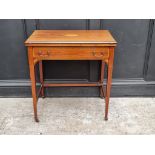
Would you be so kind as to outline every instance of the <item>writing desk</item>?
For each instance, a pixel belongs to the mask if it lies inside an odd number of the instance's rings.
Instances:
[[[32,84],[32,92],[34,112],[34,117],[36,122],[40,122],[37,115],[37,103],[39,96],[45,97],[44,90],[45,87],[76,86],[76,87],[81,86],[87,87],[91,86],[100,88],[100,95],[102,98],[105,97],[105,120],[108,120],[108,112],[110,92],[111,87],[112,75],[113,65],[114,53],[114,49],[117,43],[108,30],[35,30],[29,38],[25,42],[25,46],[29,47],[28,48],[28,57],[30,72],[30,76]],[[42,61],[44,60],[101,60],[101,69],[100,80],[97,82],[81,83],[44,83],[43,72],[43,68]],[[40,81],[41,85],[38,94],[36,90],[36,85],[35,68],[36,63],[39,63]],[[108,69],[107,80],[106,91],[103,86],[104,72],[104,68],[106,62]]]

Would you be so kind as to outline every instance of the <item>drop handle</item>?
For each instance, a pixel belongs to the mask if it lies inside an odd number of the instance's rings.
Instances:
[[[93,52],[93,56],[97,57],[101,57],[105,55],[104,54],[103,52],[96,53],[98,52]]]
[[[39,51],[38,54],[40,56],[50,56],[50,52],[48,51],[45,53],[44,53],[41,51]]]

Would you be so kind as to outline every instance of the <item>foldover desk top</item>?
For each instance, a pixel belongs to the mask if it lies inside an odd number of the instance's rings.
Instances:
[[[112,36],[110,32],[107,30],[35,30],[29,38],[25,41],[25,45],[28,46],[35,46],[38,44],[42,45],[43,44],[64,44],[105,44],[112,46],[115,46],[117,42],[115,40]]]

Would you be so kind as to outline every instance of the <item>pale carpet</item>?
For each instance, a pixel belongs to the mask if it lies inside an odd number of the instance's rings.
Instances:
[[[101,134],[155,134],[155,98],[110,98],[109,116],[109,120],[104,122],[104,100],[99,98],[51,98],[39,99],[38,108],[38,113],[40,121],[39,123],[35,123],[33,117],[32,98],[0,98],[0,134],[38,134]]]

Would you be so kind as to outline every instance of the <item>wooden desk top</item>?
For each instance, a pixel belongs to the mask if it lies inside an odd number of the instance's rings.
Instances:
[[[37,44],[41,44],[39,45],[46,44],[84,44],[107,44],[111,46],[116,46],[117,43],[108,30],[35,30],[29,38],[25,41],[25,45],[28,46],[34,46]]]

